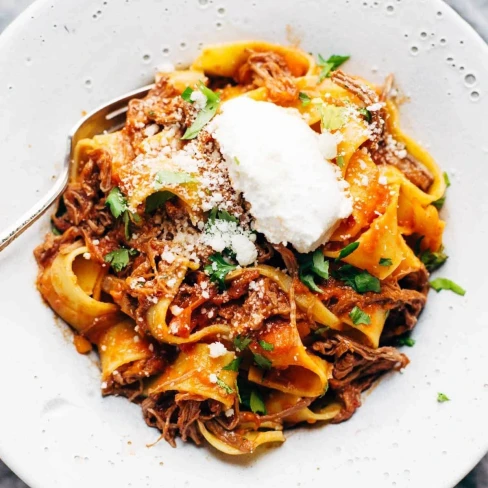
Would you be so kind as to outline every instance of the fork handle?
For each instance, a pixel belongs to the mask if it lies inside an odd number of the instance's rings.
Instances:
[[[58,197],[63,193],[67,186],[68,182],[69,173],[66,167],[59,179],[46,195],[14,224],[9,228],[4,231],[0,232],[0,253],[8,246],[44,214]]]

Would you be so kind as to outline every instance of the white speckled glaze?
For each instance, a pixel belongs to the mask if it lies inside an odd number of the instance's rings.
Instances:
[[[406,351],[412,362],[403,375],[389,375],[367,397],[352,420],[337,426],[306,428],[289,431],[287,442],[279,448],[264,450],[253,458],[227,459],[214,451],[186,445],[173,449],[163,442],[147,448],[159,435],[144,425],[139,407],[117,398],[102,399],[99,390],[99,372],[92,359],[76,354],[65,326],[56,321],[35,290],[36,266],[31,252],[48,228],[47,217],[0,255],[0,366],[2,385],[0,416],[0,456],[33,488],[140,487],[223,486],[335,486],[451,488],[481,457],[488,449],[488,374],[487,361],[488,327],[486,270],[481,259],[487,239],[488,217],[488,147],[486,124],[488,109],[488,49],[478,36],[440,0],[292,0],[260,0],[243,2],[220,0],[39,0],[0,37],[0,228],[18,218],[51,183],[62,161],[66,135],[84,111],[150,81],[156,66],[166,62],[189,63],[201,44],[251,37],[286,43],[286,25],[290,25],[307,51],[352,54],[347,70],[379,81],[391,71],[412,101],[403,107],[404,127],[427,146],[452,179],[444,214],[448,224],[444,240],[450,259],[440,273],[467,287],[465,298],[446,292],[432,294],[414,335],[417,344]],[[439,405],[436,393],[443,392],[453,400]]]

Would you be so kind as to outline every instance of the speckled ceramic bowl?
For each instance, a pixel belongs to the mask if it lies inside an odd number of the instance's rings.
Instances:
[[[387,376],[364,401],[364,405],[349,422],[336,426],[297,429],[288,433],[288,441],[280,448],[264,450],[253,458],[226,459],[212,450],[185,445],[173,450],[164,441],[149,449],[159,434],[144,425],[139,407],[119,398],[101,399],[98,368],[92,359],[75,353],[68,330],[43,303],[35,288],[36,266],[31,252],[48,228],[47,217],[0,256],[0,367],[2,383],[0,414],[0,455],[32,488],[141,487],[202,487],[297,486],[452,487],[488,449],[488,376],[487,359],[488,329],[486,265],[483,258],[488,226],[488,146],[486,124],[488,109],[488,48],[477,35],[440,0],[260,0],[244,2],[233,0],[39,0],[0,37],[0,226],[4,227],[27,209],[51,185],[61,165],[66,135],[85,110],[150,81],[157,65],[167,62],[186,64],[195,57],[201,44],[237,39],[260,38],[278,42],[297,37],[307,51],[352,54],[347,70],[379,81],[391,71],[412,101],[403,107],[404,128],[426,145],[452,179],[444,214],[448,224],[444,241],[450,258],[442,272],[468,289],[465,298],[446,292],[432,294],[414,334],[416,345],[407,351],[412,362],[403,375]],[[445,392],[452,401],[441,404],[436,401],[438,392]]]

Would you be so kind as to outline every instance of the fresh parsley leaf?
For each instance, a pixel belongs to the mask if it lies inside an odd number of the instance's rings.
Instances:
[[[193,103],[193,100],[191,100],[191,94],[192,94],[194,90],[190,87],[189,86],[185,88],[181,95],[181,98],[187,102],[192,103]]]
[[[429,272],[432,272],[436,270],[444,264],[449,257],[443,252],[443,247],[439,251],[433,252],[428,249],[424,251],[419,255],[420,259],[424,264]]]
[[[326,61],[319,53],[318,58],[318,64],[322,69],[319,75],[319,82],[323,81],[326,77],[330,77],[331,72],[335,70],[350,58],[350,56],[332,55]]]
[[[322,292],[315,282],[315,279],[314,275],[321,277],[319,278],[328,279],[329,277],[329,261],[326,260],[321,250],[319,249],[312,254],[303,255],[299,257],[300,262],[299,275],[301,281],[313,291]]]
[[[446,196],[444,196],[434,201],[430,204],[432,205],[439,210],[441,210],[445,202],[446,198]]]
[[[329,278],[329,261],[325,260],[325,258],[321,250],[319,249],[313,253],[312,258],[312,265],[311,270],[316,274],[322,278],[326,280]]]
[[[270,369],[272,365],[272,362],[268,359],[262,355],[258,353],[253,353],[255,363],[260,367],[263,369]]]
[[[359,242],[356,241],[348,245],[340,251],[339,255],[336,259],[336,263],[337,262],[353,253],[359,246]]]
[[[303,92],[299,92],[299,100],[301,101],[302,105],[302,106],[306,106],[310,104],[311,100],[311,99],[307,94]]]
[[[55,236],[59,236],[63,234],[62,233],[54,224],[52,220],[51,222],[51,231]]]
[[[206,96],[207,102],[205,106],[197,115],[192,125],[187,129],[182,137],[183,140],[189,140],[195,138],[203,127],[213,118],[217,111],[220,103],[220,96],[208,88],[201,82],[199,82],[198,87],[201,92]]]
[[[168,184],[182,184],[194,182],[196,181],[193,176],[185,172],[174,172],[166,170],[162,170],[157,173],[155,180],[155,186],[158,187]]]
[[[438,393],[437,400],[440,404],[441,403],[445,402],[450,401],[450,397],[449,399],[444,393]]]
[[[444,290],[449,290],[459,295],[464,296],[466,292],[461,286],[455,283],[451,280],[446,278],[437,278],[428,283],[437,292]]]
[[[327,326],[323,326],[315,330],[314,333],[316,335],[320,335],[329,330],[331,328]]]
[[[444,172],[443,175],[446,186],[446,188],[450,187],[451,185],[451,184],[448,173],[446,172]]]
[[[396,342],[398,346],[405,346],[412,347],[414,346],[416,341],[413,339],[409,337],[405,337],[401,338],[398,338]]]
[[[237,218],[226,210],[219,210],[217,219],[237,223],[239,222]]]
[[[365,293],[369,291],[379,293],[381,290],[380,282],[379,279],[373,276],[364,270],[363,272],[357,274],[354,280],[357,293]]]
[[[322,104],[320,106],[321,126],[322,130],[334,130],[339,129],[344,126],[345,122],[345,112],[343,107],[338,107],[334,105],[328,104]]]
[[[245,336],[237,335],[234,339],[233,343],[236,348],[240,351],[244,351],[249,345],[252,341],[252,338],[247,337]]]
[[[393,265],[392,259],[388,258],[380,258],[379,263],[380,266],[389,267]]]
[[[150,195],[146,200],[145,206],[145,210],[148,214],[152,212],[163,205],[169,200],[175,196],[174,194],[168,191],[159,191]]]
[[[369,123],[371,123],[372,117],[371,112],[366,108],[362,108],[358,109],[359,114],[363,116],[365,120]]]
[[[419,256],[421,252],[421,244],[425,236],[422,236],[418,238],[414,245],[413,250],[416,256]]]
[[[337,164],[342,170],[343,166],[344,168],[345,160],[343,155],[338,155],[336,159]]]
[[[371,319],[369,315],[361,310],[358,306],[355,306],[349,314],[349,316],[351,319],[354,325],[358,325],[363,324],[368,325],[371,323]]]
[[[320,293],[323,291],[316,285],[314,275],[310,273],[306,273],[300,272],[299,277],[302,283],[304,283],[307,287],[313,291]]]
[[[359,293],[374,292],[379,293],[381,290],[380,280],[366,271],[356,268],[349,264],[345,264],[333,273],[334,278],[339,279]]]
[[[226,371],[238,371],[242,360],[242,358],[238,357],[234,358],[229,364],[223,367],[222,369]]]
[[[263,400],[261,396],[257,390],[252,390],[250,396],[250,407],[253,413],[259,413],[264,415],[267,413],[265,405]]]
[[[127,201],[121,191],[118,187],[114,187],[110,192],[106,200],[106,204],[110,209],[112,215],[116,218],[120,217],[128,208]]]
[[[126,240],[130,240],[131,236],[130,229],[130,215],[128,211],[125,211],[123,215],[124,228],[125,232],[125,236]]]
[[[216,219],[217,220],[221,220],[229,222],[239,223],[239,221],[236,217],[225,210],[220,210],[216,207],[214,207],[210,212],[208,219],[209,224],[214,224]]]
[[[227,274],[237,268],[237,266],[230,264],[225,261],[221,253],[217,253],[209,257],[210,264],[204,267],[205,271],[209,276],[211,281],[216,282],[219,286],[220,290],[224,290],[226,287],[225,282],[225,278]]]
[[[439,210],[441,210],[445,202],[446,198],[446,194],[445,193],[442,197],[435,201],[431,203],[431,204]],[[451,186],[450,180],[448,175],[446,171],[445,173],[444,171],[443,176],[446,185],[446,189],[450,186]]]
[[[224,382],[224,381],[217,377],[217,385],[224,390],[227,394],[231,394],[235,392],[236,391]]]
[[[138,251],[121,248],[108,253],[104,257],[105,262],[109,263],[116,272],[119,272],[129,264],[130,255],[134,255]]]
[[[263,340],[259,340],[258,342],[261,347],[266,351],[273,351],[274,349],[274,345]]]

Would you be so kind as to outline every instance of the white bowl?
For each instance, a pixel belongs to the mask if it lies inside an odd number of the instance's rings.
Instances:
[[[66,134],[83,113],[105,101],[150,81],[157,65],[167,62],[190,63],[201,44],[237,39],[261,38],[287,43],[287,25],[308,52],[352,54],[346,70],[379,81],[391,71],[412,101],[402,107],[404,128],[427,146],[451,179],[444,216],[448,223],[444,241],[450,258],[441,272],[467,288],[465,298],[446,291],[432,294],[415,332],[416,346],[407,350],[412,362],[403,375],[392,375],[384,379],[350,421],[340,425],[291,431],[283,447],[265,450],[252,459],[227,459],[211,450],[185,445],[173,450],[164,441],[149,449],[145,446],[157,439],[158,433],[144,425],[139,407],[119,398],[101,399],[96,363],[75,353],[67,327],[59,321],[41,299],[34,285],[37,268],[31,253],[49,227],[47,217],[0,255],[0,366],[2,385],[0,416],[0,456],[33,488],[197,486],[300,486],[452,487],[488,449],[488,378],[487,359],[488,329],[486,264],[484,259],[488,226],[486,117],[488,113],[488,48],[477,35],[444,3],[434,0],[323,0],[265,0],[240,2],[228,0],[39,0],[0,37],[0,145],[1,151],[0,228],[12,222],[49,188],[61,166]],[[439,405],[436,400],[438,391],[447,394],[452,400]]]

